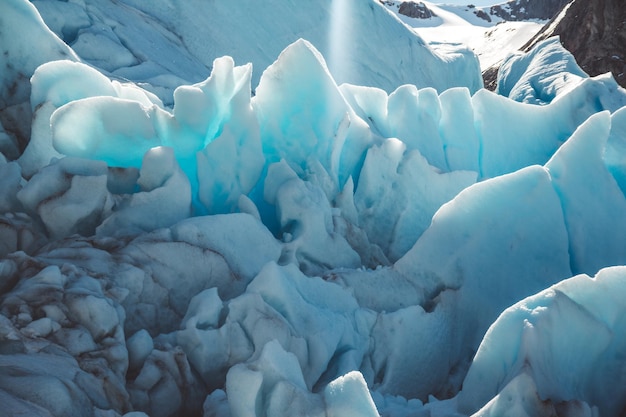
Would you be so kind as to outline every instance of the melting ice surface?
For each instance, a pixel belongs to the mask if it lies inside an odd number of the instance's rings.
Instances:
[[[529,54],[511,57],[500,73],[499,95],[468,86],[444,89],[405,84],[391,91],[350,84],[337,85],[317,47],[305,40],[293,41],[262,73],[257,86],[251,65],[224,56],[215,60],[207,80],[175,89],[171,106],[135,84],[116,81],[88,65],[48,29],[28,1],[12,0],[3,3],[0,28],[12,29],[0,36],[2,74],[0,99],[0,415],[126,417],[153,416],[615,416],[626,412],[626,266],[626,164],[626,93],[608,76],[588,78],[555,39],[546,41]],[[425,84],[440,70],[438,65],[420,67]],[[26,44],[24,33],[37,33],[37,43]],[[360,2],[377,11],[384,9],[375,2]]]

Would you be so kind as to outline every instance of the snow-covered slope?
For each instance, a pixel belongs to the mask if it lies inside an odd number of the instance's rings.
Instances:
[[[529,55],[512,58],[504,88],[551,98],[538,106],[485,91],[460,87],[439,91],[407,84],[391,91],[335,82],[322,54],[306,39],[290,43],[264,71],[253,94],[253,67],[227,56],[214,59],[208,79],[175,89],[170,107],[136,84],[119,82],[85,63],[45,27],[34,7],[24,0],[5,0],[2,4],[0,46],[2,112],[29,130],[25,143],[15,143],[4,133],[0,174],[0,414],[61,417],[286,416],[610,416],[623,414],[626,274],[623,238],[626,232],[626,92],[607,80],[587,79],[557,42],[545,42]],[[540,69],[547,61],[551,70],[543,76]],[[171,3],[152,2],[166,11]]]
[[[402,1],[384,1],[385,6],[391,11],[397,14],[400,19],[428,42],[430,46],[441,52],[461,50],[465,47],[470,49],[479,57],[481,69],[485,70],[501,62],[508,54],[517,50],[529,41],[542,27],[547,20],[530,19],[521,21],[509,21],[495,15],[486,20],[477,16],[476,12],[483,9],[474,7],[453,5],[437,4],[426,1],[422,3],[435,15],[430,18],[412,18],[398,13]]]

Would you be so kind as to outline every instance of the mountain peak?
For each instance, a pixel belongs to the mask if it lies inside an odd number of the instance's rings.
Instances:
[[[533,19],[548,20],[555,16],[570,0],[544,0],[540,1],[534,0],[512,0],[504,3],[477,9],[476,14],[486,20],[491,21],[489,16],[496,16],[506,21],[520,21]],[[478,13],[482,11],[482,15]],[[488,13],[485,12],[488,8]]]

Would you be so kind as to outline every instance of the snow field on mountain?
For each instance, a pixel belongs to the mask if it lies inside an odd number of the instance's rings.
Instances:
[[[395,14],[404,23],[410,27],[434,49],[443,53],[469,49],[476,54],[480,62],[480,67],[482,71],[500,63],[508,54],[516,51],[532,38],[543,26],[547,22],[538,20],[522,21],[505,21],[496,15],[490,15],[491,22],[478,17],[474,14],[475,8],[470,8],[465,5],[435,4],[427,1],[421,2],[436,15],[426,19],[411,18],[398,13],[400,1],[386,2],[386,7]],[[476,4],[474,1],[467,4]]]

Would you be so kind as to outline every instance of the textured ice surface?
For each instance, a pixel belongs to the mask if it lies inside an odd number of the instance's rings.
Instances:
[[[527,53],[518,52],[510,55],[503,62],[498,73],[498,81],[496,92],[517,101],[538,104],[545,104],[551,102],[572,89],[582,90],[588,96],[585,104],[613,111],[626,105],[626,95],[610,74],[606,74],[591,78],[578,66],[573,55],[563,48],[557,36],[541,42],[531,51]]]
[[[578,66],[573,55],[563,49],[557,36],[544,41],[527,54],[519,53],[511,54],[502,64],[498,74],[497,93],[511,98],[515,100],[533,103],[548,103],[555,99],[557,95],[565,89],[575,85],[587,77],[583,70]]]
[[[625,258],[626,114],[622,107],[624,94],[609,77],[588,79],[556,42],[546,42],[525,57],[512,58],[502,80],[521,102],[466,85],[480,76],[467,58],[451,57],[446,64],[423,47],[376,2],[344,2],[353,9],[347,21],[362,39],[347,58],[359,85],[337,85],[337,61],[312,21],[325,31],[331,2],[233,5],[215,1],[207,25],[205,2],[34,1],[51,27],[94,67],[83,63],[46,28],[28,2],[11,0],[0,5],[0,42],[16,71],[1,72],[0,187],[0,415],[124,417],[217,416],[566,416],[610,416],[624,414],[624,267]],[[159,95],[177,88],[166,103],[136,84],[115,80],[122,75],[149,82]],[[395,33],[408,43],[368,44],[370,30],[379,41]],[[396,81],[415,69],[414,59],[422,63],[410,84],[397,87]],[[215,56],[227,40],[235,58]],[[248,24],[235,31],[219,32],[234,22]],[[276,25],[251,24],[247,15]],[[170,31],[184,20],[179,39]],[[201,61],[195,53],[215,49]],[[295,26],[306,38],[292,38]]]
[[[626,318],[625,306],[621,297],[624,292],[624,266],[602,269],[594,278],[582,274],[559,283],[514,305],[503,312],[486,334],[465,380],[463,390],[459,396],[460,408],[466,412],[473,412],[495,395],[496,399],[477,415],[503,415],[496,411],[506,400],[502,398],[524,395],[532,400],[527,402],[544,410],[525,413],[536,416],[554,415],[555,410],[572,408],[572,415],[577,408],[581,415],[592,415],[590,408],[594,408],[602,415],[615,415],[624,410],[624,398],[621,394],[625,389],[624,364],[618,354],[625,342],[623,322]],[[510,385],[522,385],[517,390]]]

